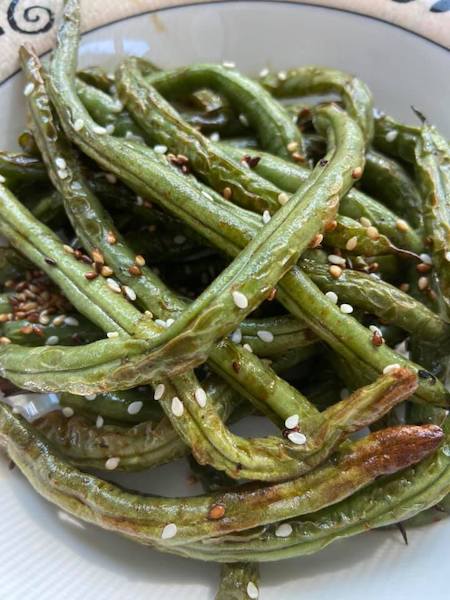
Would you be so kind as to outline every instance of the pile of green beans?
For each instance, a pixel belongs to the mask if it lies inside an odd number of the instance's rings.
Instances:
[[[142,59],[124,58],[113,75],[98,67],[77,71],[80,11],[78,0],[67,0],[55,50],[46,70],[29,44],[20,49],[31,128],[19,137],[23,153],[0,152],[0,233],[9,243],[0,249],[0,373],[7,400],[0,403],[0,443],[37,492],[70,514],[165,552],[224,563],[217,599],[258,598],[258,562],[314,553],[337,539],[393,524],[421,525],[447,514],[450,490],[450,392],[447,386],[450,356],[450,152],[448,143],[428,121],[409,127],[374,113],[371,92],[361,80],[337,70],[309,66],[252,79],[227,66],[206,63],[165,71]],[[205,489],[204,495],[175,499],[130,493],[82,469],[142,470],[186,456]],[[271,421],[280,435],[243,439],[228,426],[253,413]],[[57,393],[59,403],[30,416],[18,402]],[[340,96],[340,101],[296,105],[291,100],[315,94]],[[350,435],[368,427],[371,433],[355,441]]]

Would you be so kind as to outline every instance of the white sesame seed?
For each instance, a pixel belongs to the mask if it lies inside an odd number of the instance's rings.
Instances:
[[[184,410],[184,406],[182,402],[179,398],[175,396],[172,400],[171,405],[171,410],[174,416],[179,417],[183,416]]]
[[[370,331],[377,334],[382,335],[382,332],[380,328],[374,325],[370,325],[369,328]]]
[[[386,134],[385,138],[387,142],[392,142],[397,138],[398,134],[398,132],[394,130],[391,131],[390,131]]]
[[[285,420],[285,427],[288,429],[294,429],[298,426],[299,422],[299,415],[295,414],[290,416]]]
[[[127,411],[130,415],[135,415],[139,413],[143,406],[143,402],[141,401],[134,401],[128,406]]]
[[[4,176],[0,175],[0,183],[2,184],[6,182],[6,180]]]
[[[112,332],[107,332],[107,337],[111,339],[117,338],[119,337],[119,333],[114,331]]]
[[[445,260],[448,262],[450,262],[450,251],[447,251],[445,254]]]
[[[198,387],[195,391],[195,398],[198,404],[201,408],[205,408],[207,401],[207,397],[206,393],[203,388]]]
[[[67,170],[59,169],[58,168],[57,173],[58,177],[62,180],[66,179],[67,178],[69,174]]]
[[[108,124],[105,128],[106,133],[110,135],[112,135],[114,132],[115,128],[114,124]]]
[[[259,330],[258,332],[257,330],[257,335],[260,340],[264,342],[269,343],[273,342],[274,338],[274,335],[269,331],[263,330]]]
[[[253,353],[253,350],[251,346],[249,345],[251,344],[246,343],[244,344],[243,345],[243,349],[247,350],[248,352]]]
[[[423,276],[418,279],[418,286],[419,290],[424,291],[429,285],[429,281],[428,277]]]
[[[120,462],[120,458],[116,457],[112,457],[108,459],[107,459],[105,463],[105,468],[108,470],[115,470],[118,466]]]
[[[259,77],[263,78],[267,76],[269,73],[269,69],[266,67],[264,67],[259,73]]]
[[[115,280],[111,278],[107,278],[106,281],[107,284],[110,289],[116,293],[121,293],[121,288],[118,282]]]
[[[353,236],[347,241],[346,245],[346,249],[349,251],[353,251],[356,247],[358,243],[358,238],[357,236]]]
[[[51,336],[49,337],[48,337],[45,343],[47,344],[45,345],[57,345],[59,342],[59,337],[57,336]]]
[[[252,600],[257,600],[259,597],[259,592],[258,588],[253,582],[249,582],[247,585],[247,596]]]
[[[432,265],[432,258],[429,254],[425,253],[423,253],[419,255],[422,262],[428,265]]]
[[[166,320],[166,328],[169,328],[175,321],[175,319],[171,318],[170,318]]]
[[[156,400],[160,400],[163,396],[165,392],[165,385],[160,383],[155,387],[154,394],[154,399]]]
[[[373,226],[369,226],[368,228],[367,226],[366,232],[369,238],[373,240],[375,240],[379,238],[380,236],[379,232],[377,228]]]
[[[283,192],[281,192],[278,196],[278,201],[281,206],[285,205],[288,201],[289,200],[289,196],[287,193]]]
[[[144,199],[140,196],[136,196],[136,205],[139,206],[143,206],[144,203]]]
[[[174,237],[174,243],[179,245],[184,243],[186,241],[186,237],[183,235],[178,235]]]
[[[291,525],[288,523],[284,523],[279,525],[275,531],[276,538],[277,537],[283,538],[288,537],[292,534],[293,530]]]
[[[158,144],[154,146],[153,150],[158,154],[164,154],[167,152],[168,148],[166,145]]]
[[[89,394],[84,396],[87,401],[91,401],[95,400],[96,396],[96,394]]]
[[[67,326],[71,326],[75,327],[79,326],[79,322],[76,318],[71,316],[67,316],[66,318],[65,316],[64,322]]]
[[[62,409],[62,413],[65,417],[69,418],[73,416],[74,414],[74,410],[70,407],[65,407]]]
[[[286,71],[279,71],[277,75],[278,79],[281,81],[283,81],[287,79],[287,75]]]
[[[262,215],[262,220],[264,224],[266,224],[270,222],[271,218],[270,212],[268,210],[264,210],[263,214]]]
[[[361,225],[363,225],[365,227],[369,227],[371,226],[371,222],[368,218],[364,217],[361,217],[360,220]]]
[[[329,291],[325,293],[325,295],[333,304],[337,304],[338,302],[338,297],[336,293],[332,291]]]
[[[99,429],[103,427],[104,423],[104,418],[100,415],[98,415],[96,419],[96,428]]]
[[[128,286],[124,286],[123,290],[124,290],[126,297],[131,301],[135,301],[137,297],[135,292],[132,288]]]
[[[94,125],[92,129],[94,133],[98,134],[99,135],[105,135],[107,132],[106,128],[103,127],[98,125]]]
[[[350,393],[348,389],[346,388],[342,388],[340,392],[340,399],[343,400],[344,400],[349,397]]]
[[[55,165],[60,169],[65,170],[67,166],[67,164],[64,158],[60,157],[57,157],[55,160]]]
[[[242,333],[240,328],[237,328],[231,335],[231,341],[236,344],[240,344],[242,340]]]
[[[380,280],[383,278],[380,275],[374,272],[370,273],[369,272],[369,277],[371,277],[371,278],[376,280]]]
[[[352,306],[349,304],[348,304],[345,303],[340,306],[340,311],[345,314],[351,314],[353,311],[354,310]]]
[[[157,325],[161,327],[165,328],[167,327],[166,322],[165,320],[159,319],[155,319],[154,322]]]
[[[76,119],[73,125],[75,131],[78,132],[82,130],[85,125],[84,121],[81,119]]]
[[[345,266],[346,265],[346,261],[345,258],[342,257],[337,255],[329,254],[327,258],[329,263],[341,266]]]
[[[177,532],[177,526],[173,523],[171,523],[166,525],[162,531],[161,535],[161,539],[170,539],[176,536]]]
[[[234,304],[239,308],[242,309],[246,309],[248,306],[248,300],[244,293],[235,290],[231,292]]]
[[[406,221],[402,219],[398,219],[396,222],[396,227],[399,231],[404,232],[408,231],[409,230],[409,226],[407,222]]]
[[[236,66],[235,62],[229,61],[223,61],[222,65],[226,68],[232,69],[236,67]]]
[[[249,122],[245,114],[239,114],[239,120],[244,127],[248,127],[249,126]]]
[[[293,443],[297,445],[304,445],[306,442],[306,436],[303,434],[299,432],[293,431],[287,435],[288,439]]]
[[[112,173],[107,173],[105,174],[105,178],[109,183],[113,184],[116,184],[117,182],[117,177]]]
[[[290,152],[296,152],[298,149],[299,145],[297,141],[292,141],[287,144],[287,150]]]
[[[35,86],[34,87],[34,83],[30,82],[26,84],[26,85],[23,92],[26,97],[30,96],[34,90]]]
[[[210,135],[210,140],[214,142],[219,142],[220,140],[220,136],[219,132],[212,132]]]
[[[383,370],[383,374],[388,374],[400,368],[400,364],[396,363],[394,363],[386,366]]]

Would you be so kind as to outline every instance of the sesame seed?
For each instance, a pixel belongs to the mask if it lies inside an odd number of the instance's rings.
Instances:
[[[84,121],[81,119],[76,119],[73,125],[75,131],[78,132],[82,130],[85,125]]]
[[[112,457],[108,459],[107,459],[105,463],[105,468],[108,470],[115,470],[118,466],[120,462],[120,458],[116,457]]]
[[[144,314],[147,316],[151,318],[153,318],[153,314],[150,310],[146,310],[145,309]]]
[[[74,251],[72,247],[68,245],[64,244],[66,245],[63,245],[63,249],[65,253],[70,254],[74,254]]]
[[[277,75],[278,79],[281,81],[283,81],[287,79],[287,75],[286,71],[279,71]]]
[[[172,398],[171,406],[171,410],[174,416],[179,417],[183,416],[184,410],[184,406],[182,402],[179,398],[175,396],[175,397]]]
[[[279,525],[275,531],[275,536],[283,538],[288,537],[292,534],[293,530],[291,525],[288,523],[284,523],[280,525]]]
[[[259,73],[259,77],[263,78],[267,76],[269,73],[269,69],[266,67],[264,67]]]
[[[179,245],[183,244],[186,240],[186,237],[183,235],[178,235],[174,237],[174,243],[178,245]]]
[[[263,330],[259,330],[258,332],[257,330],[257,335],[260,340],[264,342],[269,343],[273,342],[274,338],[274,335],[269,331]]]
[[[380,328],[374,325],[370,325],[369,328],[370,331],[374,333],[378,333],[378,334],[382,335]]]
[[[136,205],[139,207],[143,206],[144,202],[144,200],[141,196],[137,196],[136,199]]]
[[[58,169],[60,170],[57,170],[57,174],[60,179],[63,180],[67,178],[69,174],[68,171],[62,169]]]
[[[131,288],[128,286],[124,286],[123,290],[124,290],[126,297],[131,301],[135,301],[137,297],[135,291]]]
[[[390,130],[386,135],[385,138],[388,143],[392,142],[397,138],[398,134],[398,132],[394,130]]]
[[[107,337],[110,339],[118,338],[119,337],[119,333],[114,331],[112,332],[107,332]]]
[[[117,239],[114,233],[115,232],[109,231],[106,235],[106,240],[108,244],[113,245],[117,242]]]
[[[383,368],[383,374],[388,374],[400,368],[400,364],[396,363],[392,364],[390,364]]]
[[[287,150],[290,152],[294,152],[298,150],[299,146],[298,142],[296,141],[292,141],[287,144]]]
[[[99,429],[104,426],[104,418],[100,415],[98,415],[96,419],[96,428]]]
[[[97,278],[99,274],[93,271],[89,271],[84,274],[84,275],[87,280],[91,281]]]
[[[429,286],[429,281],[428,277],[423,276],[418,279],[418,286],[419,290],[423,291],[424,290]]]
[[[363,225],[365,227],[369,227],[371,226],[371,222],[368,218],[364,217],[361,217],[360,220],[361,225]]]
[[[242,309],[246,309],[248,306],[248,300],[244,293],[235,290],[231,292],[234,304],[239,308]]]
[[[220,134],[217,132],[212,132],[210,135],[210,140],[213,142],[219,142],[220,140]]]
[[[55,164],[57,167],[58,168],[64,170],[67,168],[67,164],[64,158],[60,157],[57,157],[55,160]]]
[[[329,271],[332,277],[336,279],[338,279],[342,274],[342,269],[340,266],[336,265],[332,265],[329,267]]]
[[[117,182],[117,178],[114,174],[110,173],[106,173],[105,175],[105,179],[110,183],[112,184],[116,184]]]
[[[290,433],[287,436],[290,442],[297,445],[304,445],[306,442],[306,436],[303,434],[299,432],[294,431]]]
[[[56,326],[56,327],[60,326],[64,323],[66,316],[64,315],[59,315],[53,319],[52,325]]]
[[[30,82],[26,84],[26,85],[23,92],[26,97],[30,96],[33,92],[35,87],[34,84],[35,83]]]
[[[93,129],[93,132],[99,135],[105,135],[107,132],[106,128],[103,127],[98,125],[94,125],[92,129]]]
[[[349,304],[348,304],[345,303],[340,306],[340,311],[345,314],[351,314],[353,311],[354,310],[352,306]]]
[[[157,154],[164,154],[168,151],[168,147],[166,145],[158,144],[159,145],[155,145],[153,149]]]
[[[259,592],[258,588],[253,582],[249,582],[247,585],[247,596],[252,600],[257,600],[259,597]]]
[[[155,324],[161,327],[166,328],[166,321],[161,319],[155,319]]]
[[[89,394],[84,396],[87,401],[91,401],[95,400],[95,399],[97,395],[95,394]]]
[[[137,255],[135,258],[135,264],[141,267],[145,266],[146,262],[144,257],[141,255]]]
[[[359,166],[352,170],[352,178],[355,179],[359,179],[362,175],[363,171],[361,167]]]
[[[289,196],[287,193],[283,192],[281,192],[278,196],[278,201],[281,206],[285,205],[288,201],[289,200]]]
[[[105,129],[106,133],[110,135],[114,133],[115,128],[114,124],[108,124]]]
[[[249,345],[251,344],[246,343],[244,344],[243,345],[243,349],[247,350],[248,352],[253,353],[253,350],[251,346]]]
[[[195,398],[198,404],[201,408],[205,408],[207,401],[207,397],[206,392],[200,387],[195,390]]]
[[[408,283],[402,283],[399,285],[399,289],[404,292],[408,292],[410,289],[410,284]]]
[[[330,254],[327,258],[328,258],[328,262],[334,265],[344,266],[346,265],[346,261],[345,258],[342,257],[337,255]]]
[[[208,519],[214,520],[218,520],[222,518],[225,514],[225,506],[222,504],[214,504],[210,509],[208,513]]]
[[[231,335],[231,341],[235,344],[240,344],[242,340],[242,333],[240,328],[237,328]]]
[[[337,221],[335,220],[333,220],[326,223],[324,228],[326,232],[330,232],[334,231],[337,227]]]
[[[290,416],[285,420],[285,427],[288,429],[294,429],[298,426],[299,422],[299,415],[295,414]]]
[[[423,253],[419,255],[422,262],[428,265],[432,265],[432,258],[429,254],[425,253]]]
[[[154,394],[154,399],[156,400],[160,400],[163,396],[165,392],[165,385],[163,384],[159,384],[155,387]]]
[[[357,236],[353,236],[347,241],[346,245],[346,249],[349,251],[353,251],[357,246],[358,242],[358,238]]]
[[[0,183],[2,184],[6,182],[6,180],[4,176],[2,175],[0,175]]]
[[[232,69],[236,67],[236,66],[235,62],[231,61],[223,61],[222,65],[226,68]]]
[[[121,293],[121,288],[118,282],[115,280],[111,278],[107,278],[106,281],[106,282],[108,286],[113,292],[117,293]]]
[[[396,222],[396,227],[399,231],[404,232],[408,231],[409,230],[409,226],[407,222],[406,221],[402,219],[398,219]]]
[[[141,410],[143,406],[143,402],[141,401],[134,401],[128,406],[127,411],[130,415],[134,415],[138,414]]]
[[[320,233],[317,233],[312,240],[309,245],[309,247],[313,249],[316,248],[320,247],[323,241],[324,236]]]
[[[448,262],[450,262],[450,251],[447,251],[445,254],[445,260]]]
[[[225,187],[223,190],[223,197],[228,200],[229,199],[230,199],[232,195],[232,191],[230,187]]]
[[[177,532],[177,527],[174,523],[170,523],[165,526],[162,531],[161,535],[161,539],[170,539],[176,536]]]
[[[369,226],[368,228],[367,226],[366,232],[369,238],[373,240],[375,240],[379,238],[380,236],[379,232],[377,228],[373,226]]]
[[[67,418],[69,418],[73,416],[74,414],[74,410],[70,407],[64,407],[62,410],[62,414]]]
[[[1,336],[0,339],[0,345],[7,345],[12,343],[11,339],[5,336]]]
[[[266,224],[270,222],[271,218],[270,212],[268,210],[264,210],[263,214],[262,215],[262,220],[264,224]]]
[[[47,345],[57,345],[59,342],[59,337],[57,336],[52,336],[48,337],[45,343]]]
[[[244,127],[248,127],[249,125],[248,119],[247,118],[245,114],[239,114],[239,120]]]
[[[166,320],[166,328],[169,328],[175,321],[175,319],[171,318],[170,318]]]
[[[325,295],[333,304],[337,304],[338,302],[338,297],[336,293],[332,291],[329,291],[325,293]]]

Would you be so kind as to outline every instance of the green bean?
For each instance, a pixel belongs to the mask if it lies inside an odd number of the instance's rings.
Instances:
[[[36,157],[25,154],[0,152],[0,175],[5,178],[7,186],[14,190],[19,186],[47,182],[48,178],[47,174],[40,160]]]
[[[396,121],[387,115],[382,114],[375,118],[375,128],[374,145],[376,149],[389,156],[402,159],[409,163],[415,163],[415,148],[418,136],[420,131],[418,127],[401,124]]]
[[[30,268],[31,263],[25,259],[22,255],[13,248],[9,247],[0,247],[0,283],[3,284],[7,281],[15,278],[20,274]]]
[[[94,326],[87,320],[79,316],[76,319],[77,323],[76,330],[72,325],[64,323],[57,325],[52,324],[35,326],[32,330],[32,324],[26,320],[8,321],[0,325],[1,334],[9,339],[13,343],[29,347],[42,345],[43,341],[56,337],[59,344],[69,346],[92,342],[102,337],[102,334],[98,328]]]
[[[93,86],[106,93],[109,93],[114,84],[114,77],[101,67],[97,66],[93,66],[91,67],[83,68],[77,72],[77,76],[80,80],[89,85]]]
[[[214,600],[246,600],[250,597],[254,597],[258,593],[259,571],[257,563],[233,563],[231,564],[225,564],[222,566],[220,583],[218,591]]]

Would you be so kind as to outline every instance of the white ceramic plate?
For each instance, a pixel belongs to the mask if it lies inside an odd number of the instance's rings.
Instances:
[[[244,72],[255,73],[265,65],[279,69],[309,63],[323,64],[348,70],[362,77],[370,86],[380,107],[403,120],[413,120],[409,104],[414,104],[450,136],[450,94],[449,57],[446,50],[415,35],[380,21],[344,12],[311,6],[265,2],[233,2],[220,4],[184,7],[138,16],[102,28],[83,37],[80,63],[114,65],[122,54],[145,55],[163,66],[176,66],[192,62],[233,60]],[[84,526],[66,517],[35,494],[17,471],[8,472],[7,463],[0,456],[0,600],[129,600],[158,600],[167,598],[211,600],[214,596],[219,570],[214,564],[204,564],[157,553],[91,526]],[[409,532],[410,544],[406,547],[397,531],[371,533],[333,545],[315,556],[262,565],[262,600],[293,600],[298,598],[346,600],[392,598],[399,600],[414,600],[425,597],[440,600],[448,597],[448,579],[444,563],[448,558],[450,521]],[[130,487],[167,495],[181,495],[201,491],[187,486],[188,467],[182,462],[175,466],[163,467],[148,473],[115,477]],[[22,79],[19,74],[0,87],[0,127],[2,148],[12,148],[23,121]]]

